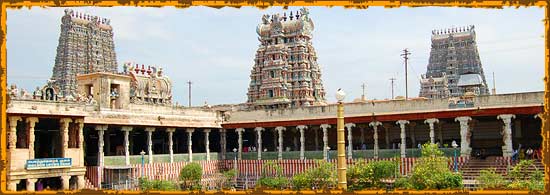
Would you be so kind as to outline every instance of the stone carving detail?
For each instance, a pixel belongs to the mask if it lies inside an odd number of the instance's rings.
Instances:
[[[70,9],[66,9],[65,14],[62,18],[61,30],[53,72],[51,79],[54,83],[53,84],[57,90],[56,93],[63,97],[71,95],[75,98],[77,93],[76,79],[76,75],[81,74],[88,74],[98,72],[102,72],[117,73],[117,63],[112,28],[108,19],[93,16],[76,12]]]
[[[289,21],[285,12],[282,17],[278,14],[271,15],[271,21],[269,21],[270,15],[264,15],[261,22],[256,29],[259,36],[260,45],[256,53],[255,62],[250,75],[251,80],[248,90],[248,100],[247,104],[250,108],[259,109],[283,108],[309,106],[322,105],[326,105],[325,93],[321,77],[320,65],[317,62],[317,56],[314,48],[312,44],[312,37],[311,33],[314,29],[313,22],[309,17],[309,12],[308,8],[303,8],[294,15],[291,11]]]

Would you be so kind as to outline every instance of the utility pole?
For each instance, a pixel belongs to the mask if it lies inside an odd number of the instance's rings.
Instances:
[[[191,88],[192,82],[190,80],[187,82],[189,89],[189,96],[188,103],[189,105],[187,106],[191,107]]]
[[[360,86],[362,86],[362,95],[361,100],[364,101],[366,100],[365,93],[366,83],[364,83]]]
[[[391,99],[394,99],[394,82],[396,79],[392,77],[393,78],[388,79],[391,81]]]
[[[412,54],[408,51],[407,47],[406,49],[403,50],[403,54],[400,55],[403,56],[403,57],[405,61],[405,89],[406,91],[405,96],[405,100],[408,100],[408,73],[407,69],[408,63],[408,55]]]

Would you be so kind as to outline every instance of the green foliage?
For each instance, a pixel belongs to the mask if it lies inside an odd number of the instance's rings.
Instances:
[[[418,159],[413,168],[413,170],[409,181],[415,189],[421,190],[426,189],[453,189],[462,188],[462,176],[458,173],[453,173],[448,167],[448,158],[444,157],[443,152],[437,146],[437,144],[425,143],[422,148],[422,157]]]
[[[223,172],[223,180],[221,186],[223,186],[225,188],[230,188],[235,185],[236,175],[237,177],[237,171],[234,169],[233,169]]]
[[[183,183],[184,188],[188,189],[193,190],[201,189],[200,180],[201,182],[202,174],[202,167],[197,163],[190,163],[185,166],[184,166],[180,172],[180,176],[179,178]]]
[[[517,164],[516,164],[510,172],[510,176],[511,176],[513,181],[508,185],[508,189],[514,189],[525,190],[527,189],[531,191],[544,191],[544,177],[543,173],[536,168],[533,163],[533,160],[522,160]],[[536,170],[533,173],[529,174],[529,167],[535,167]]]
[[[480,172],[480,176],[476,179],[479,183],[480,184],[480,188],[485,189],[496,189],[504,187],[507,183],[505,179],[504,179],[502,175],[495,172],[495,168],[482,170]]]
[[[261,176],[258,180],[256,185],[261,188],[278,189],[284,188],[288,185],[288,181],[287,178],[283,177],[282,173],[282,169],[279,165],[272,161],[269,161],[262,166],[262,171]]]
[[[349,167],[347,174],[348,188],[354,190],[374,187],[379,188],[384,188],[386,184],[381,180],[391,178],[395,176],[395,171],[398,166],[397,162],[393,161],[374,161],[367,164],[360,161],[354,165]]]
[[[176,183],[172,181],[158,180],[149,180],[145,178],[140,178],[139,181],[139,185],[141,190],[148,191],[150,190],[155,191],[172,191],[179,190],[177,183]]]
[[[307,178],[309,177],[304,173],[303,173],[295,175],[292,179],[292,185],[294,189],[299,190],[303,189],[310,188],[311,184],[311,178]]]
[[[409,178],[405,177],[398,177],[400,178],[396,178],[394,184],[394,188],[399,189],[412,189],[413,187],[412,183],[411,183]]]
[[[517,163],[509,173],[513,180],[525,180],[529,178],[529,173],[528,168],[534,166],[533,161],[534,160],[522,160],[518,163]]]
[[[328,188],[331,185],[335,184],[336,173],[334,169],[333,170],[333,165],[323,160],[316,161],[316,167],[311,169],[306,170],[304,173],[298,174],[293,177],[292,180],[293,187],[298,190],[301,189],[309,189],[313,188],[318,189]]]

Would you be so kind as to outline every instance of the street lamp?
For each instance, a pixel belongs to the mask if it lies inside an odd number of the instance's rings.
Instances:
[[[458,146],[455,140],[453,140],[451,146],[452,144],[452,146],[454,149],[454,168],[455,172],[459,171],[457,169],[457,148]]]
[[[331,148],[327,146],[326,148],[327,152],[327,159],[326,159],[328,163],[330,160],[330,150]]]
[[[238,176],[237,163],[237,148],[233,148],[234,156],[234,169],[236,173],[235,182]],[[236,187],[236,182],[234,184]]]
[[[344,190],[347,190],[346,167],[345,142],[344,121],[344,114],[343,101],[346,94],[341,88],[337,90],[335,95],[338,102],[337,107],[337,153],[338,153],[337,157],[338,167],[337,165],[338,183],[338,187]]]
[[[141,176],[143,179],[144,165],[144,157],[145,153],[143,150],[140,152],[141,156],[142,164]]]

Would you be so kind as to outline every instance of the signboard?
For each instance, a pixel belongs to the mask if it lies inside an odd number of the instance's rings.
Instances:
[[[35,159],[27,160],[26,168],[27,170],[44,169],[63,168],[67,168],[72,166],[72,158],[43,158],[39,159]]]

